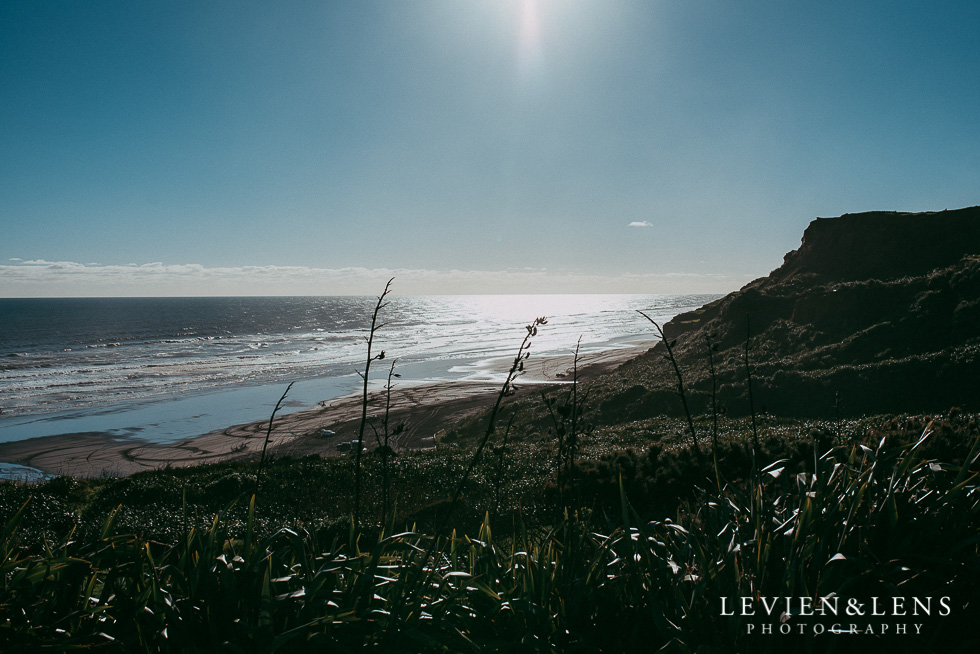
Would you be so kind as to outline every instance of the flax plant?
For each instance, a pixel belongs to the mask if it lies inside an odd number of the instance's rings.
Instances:
[[[256,476],[253,492],[253,495],[258,495],[262,472],[266,459],[267,449],[271,439],[271,434],[275,417],[282,405],[293,385],[292,381],[286,388],[282,395],[277,402],[269,419],[269,423],[264,441]]]
[[[367,338],[367,352],[364,373],[357,372],[363,380],[362,407],[354,464],[355,474],[353,491],[354,497],[353,522],[358,525],[360,519],[361,485],[362,471],[361,464],[365,427],[367,423],[369,374],[371,365],[374,360],[383,360],[386,352],[382,350],[378,355],[373,355],[372,348],[376,332],[382,328],[385,324],[378,324],[378,316],[381,310],[387,306],[385,299],[390,292],[390,288],[394,278],[390,278],[387,283],[382,293],[378,298],[372,316],[371,326]]]
[[[200,650],[481,652],[786,651],[827,651],[851,641],[797,637],[758,639],[748,632],[751,616],[722,614],[722,598],[732,607],[740,597],[799,597],[867,601],[868,595],[947,598],[952,614],[926,625],[928,640],[909,641],[932,651],[965,651],[977,644],[970,613],[980,597],[980,489],[978,479],[979,436],[956,463],[935,461],[922,455],[933,432],[930,424],[915,443],[889,442],[839,446],[821,455],[816,470],[794,473],[779,460],[762,469],[759,482],[710,490],[673,520],[644,521],[621,490],[622,525],[604,533],[571,513],[542,535],[519,524],[501,536],[486,519],[473,536],[457,533],[448,538],[383,528],[371,536],[352,523],[345,539],[293,526],[260,538],[258,511],[253,497],[243,521],[234,518],[231,504],[204,528],[191,527],[170,545],[116,530],[114,510],[98,531],[30,549],[19,543],[19,529],[31,505],[26,503],[8,520],[0,535],[0,651],[81,650],[178,652]],[[810,627],[822,618],[792,613],[776,617],[784,625]],[[881,637],[866,640],[877,649],[903,648],[906,641]]]
[[[718,416],[717,393],[717,383],[716,374],[713,357],[713,353],[716,347],[711,341],[710,335],[706,331],[704,336],[708,355],[709,367],[711,382],[712,433],[712,455],[716,486],[719,491],[721,490],[721,479],[719,470],[718,455]]]
[[[531,339],[537,335],[539,326],[547,324],[547,318],[539,317],[526,326],[526,333],[489,415],[486,430],[474,453],[466,470],[457,485],[448,508],[442,521],[442,528],[444,528],[452,515],[461,494],[469,477],[480,458],[481,453],[494,433],[496,425],[496,419],[504,397],[515,394],[516,390],[514,383],[517,378],[524,373],[524,362],[530,355]]]
[[[542,392],[541,397],[551,419],[557,442],[556,468],[558,495],[557,513],[560,517],[566,506],[565,490],[575,463],[575,455],[579,440],[582,415],[584,411],[585,397],[579,398],[579,386],[578,371],[581,337],[577,341],[573,359],[573,376],[570,389],[564,401],[559,404],[556,399]]]
[[[666,338],[659,324],[644,312],[637,310],[637,312],[649,321],[656,329],[659,336],[667,351],[667,357],[671,363],[678,383],[678,388],[677,392],[681,400],[691,435],[692,448],[697,458],[701,460],[701,452],[699,446],[691,412],[688,406],[686,393],[684,387],[683,378],[673,352],[673,343]]]
[[[385,387],[385,407],[380,431],[373,422],[372,427],[375,433],[377,448],[376,452],[382,457],[382,484],[383,488],[382,509],[382,523],[386,523],[392,511],[391,500],[391,458],[394,452],[390,445],[391,439],[401,434],[405,428],[404,424],[390,426],[391,393],[394,386],[392,378],[400,378],[400,374],[394,372],[396,360],[391,362]]]

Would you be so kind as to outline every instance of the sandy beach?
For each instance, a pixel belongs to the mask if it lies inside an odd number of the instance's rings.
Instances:
[[[260,454],[270,422],[265,420],[239,425],[170,444],[159,444],[135,438],[121,438],[98,432],[63,434],[0,444],[0,461],[36,468],[50,475],[68,475],[80,477],[125,476],[141,471],[171,466],[186,466],[254,457]],[[457,422],[492,406],[501,385],[488,374],[486,380],[443,382],[416,382],[398,379],[392,393],[391,424],[405,423],[405,430],[390,444],[398,450],[432,447],[435,435]],[[272,428],[269,449],[275,455],[339,455],[338,444],[356,439],[361,410],[361,395],[355,394],[334,399],[310,408],[277,417]],[[534,357],[527,360],[525,375],[521,378],[522,392],[526,393],[545,384],[567,383],[571,378],[572,356]],[[579,362],[579,378],[586,379],[611,370],[652,347],[656,341],[633,341],[626,346],[582,355]],[[374,394],[369,415],[379,415],[383,410],[383,399]],[[490,373],[506,372],[510,362],[502,359]],[[374,446],[373,432],[367,431],[364,445]],[[373,382],[379,380],[385,373],[376,370],[372,375]],[[333,431],[334,435],[322,436],[323,429]]]

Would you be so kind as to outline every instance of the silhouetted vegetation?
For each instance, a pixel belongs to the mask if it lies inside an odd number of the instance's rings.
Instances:
[[[947,597],[952,609],[950,616],[924,618],[922,634],[833,641],[836,651],[854,651],[861,642],[902,651],[967,651],[978,643],[971,622],[980,593],[980,499],[977,488],[977,416],[957,412],[939,419],[913,416],[852,422],[838,438],[828,423],[762,420],[761,458],[770,464],[757,481],[749,475],[750,426],[743,421],[721,420],[718,457],[725,482],[719,491],[696,463],[682,421],[661,419],[629,427],[635,448],[622,448],[624,431],[598,430],[590,439],[590,455],[574,465],[567,481],[583,501],[555,521],[553,443],[514,438],[503,506],[485,475],[500,472],[493,458],[477,463],[449,532],[433,532],[431,525],[444,514],[414,509],[448,499],[443,480],[460,472],[472,457],[457,446],[405,453],[392,460],[393,490],[401,510],[389,523],[355,528],[337,490],[352,472],[345,461],[325,459],[269,460],[263,480],[261,509],[250,498],[253,464],[228,464],[142,473],[125,479],[81,480],[61,478],[33,486],[0,483],[3,529],[0,644],[4,650],[93,647],[108,651],[181,651],[230,648],[245,651],[313,650],[619,652],[659,650],[774,651],[800,639],[822,652],[829,641],[800,636],[765,640],[746,631],[753,618],[720,616],[720,597],[732,603],[745,596]],[[382,459],[370,454],[364,457],[365,503],[382,517]],[[789,624],[814,625],[819,617],[790,616]]]

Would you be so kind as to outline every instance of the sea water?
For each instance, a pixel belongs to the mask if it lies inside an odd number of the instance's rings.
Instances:
[[[366,356],[366,342],[377,297],[228,297],[224,298],[136,298],[0,299],[0,443],[48,435],[94,432],[166,443],[266,418],[288,383],[294,382],[285,411],[302,409],[358,390]],[[386,352],[386,361],[373,364],[372,379],[383,379],[392,360],[403,382],[493,380],[493,361],[512,358],[526,332],[524,325],[543,315],[549,319],[532,344],[532,356],[571,356],[580,337],[583,354],[655,338],[650,324],[635,311],[642,310],[661,322],[716,298],[710,295],[512,295],[504,296],[394,296],[380,312],[373,353]]]

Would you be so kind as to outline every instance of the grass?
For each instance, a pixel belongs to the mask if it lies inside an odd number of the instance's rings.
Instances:
[[[476,466],[465,512],[458,510],[453,529],[443,534],[406,520],[357,529],[338,512],[309,513],[347,467],[325,460],[268,461],[263,482],[262,512],[246,494],[254,478],[247,469],[230,465],[147,473],[120,480],[82,481],[62,478],[35,487],[2,485],[4,517],[0,639],[3,650],[98,648],[108,651],[264,651],[303,650],[607,652],[657,651],[765,651],[785,648],[789,641],[748,634],[751,617],[720,617],[722,597],[732,606],[742,597],[920,597],[949,598],[951,615],[926,619],[923,635],[865,641],[909,651],[967,651],[980,594],[980,497],[976,482],[977,440],[963,442],[974,415],[924,424],[915,417],[853,424],[846,437],[813,459],[812,446],[821,434],[785,439],[807,423],[763,425],[762,455],[782,454],[754,483],[749,474],[737,481],[738,447],[749,448],[750,425],[723,421],[719,456],[727,481],[719,491],[708,477],[689,474],[685,424],[674,420],[677,444],[659,452],[657,467],[684,499],[652,507],[642,488],[643,466],[610,465],[587,502],[554,521],[552,499],[539,480],[553,477],[543,443],[515,442],[509,488],[515,503],[492,515],[497,499],[484,475],[499,471],[495,460]],[[393,459],[394,488],[404,496],[434,494],[434,475],[460,470],[470,457],[458,447],[404,455]],[[594,461],[629,459],[612,432],[593,436],[608,449]],[[380,481],[380,463],[367,456],[364,479]],[[815,618],[791,617],[789,623],[811,628]],[[822,651],[820,640],[788,635]],[[837,639],[837,652],[856,642]]]

